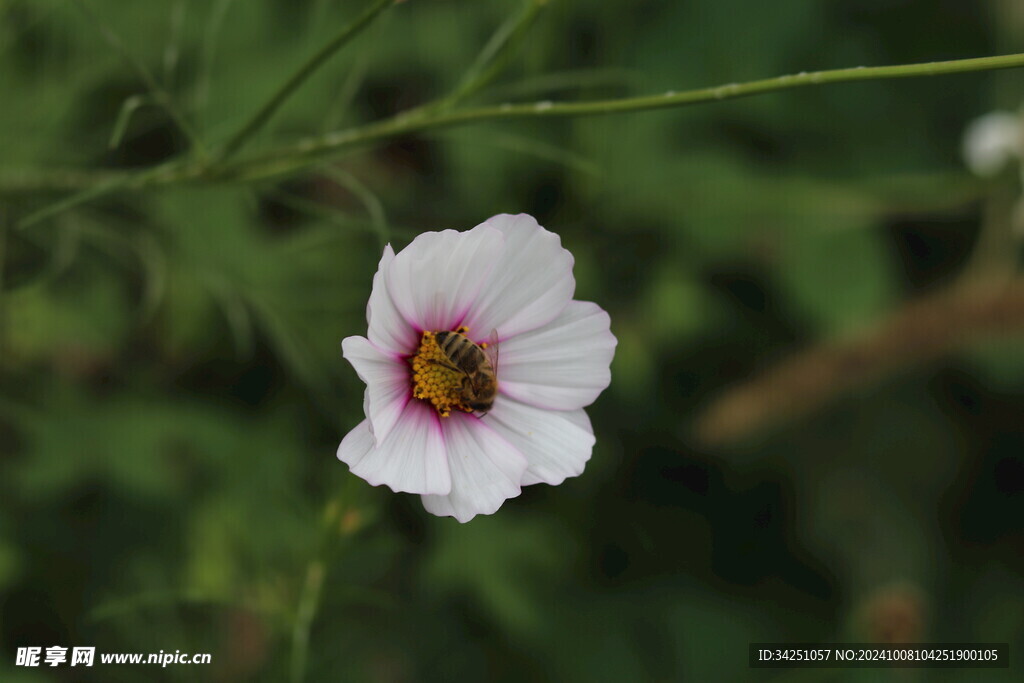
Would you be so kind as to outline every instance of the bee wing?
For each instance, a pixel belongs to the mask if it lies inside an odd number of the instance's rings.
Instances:
[[[496,329],[492,329],[487,341],[487,345],[484,351],[496,375],[498,371],[498,362],[499,352],[498,335]]]

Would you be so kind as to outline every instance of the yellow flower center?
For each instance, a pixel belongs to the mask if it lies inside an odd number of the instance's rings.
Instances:
[[[467,374],[459,370],[440,347],[433,332],[426,331],[422,334],[420,346],[411,360],[413,375],[413,397],[431,403],[441,417],[448,417],[452,409],[468,412],[474,411],[463,402],[462,393],[463,381]],[[469,331],[467,327],[459,327],[455,332],[465,335]]]

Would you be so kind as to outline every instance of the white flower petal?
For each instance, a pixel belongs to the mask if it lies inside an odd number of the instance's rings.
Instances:
[[[486,339],[492,330],[497,330],[501,340],[541,326],[556,317],[571,299],[575,288],[575,280],[572,273],[573,257],[561,244],[559,236],[542,228],[534,218],[526,214],[514,215],[501,214],[492,218],[473,229],[470,234],[483,230],[498,229],[504,234],[505,244],[504,254],[477,295],[465,323],[472,331],[474,338]]]
[[[387,286],[396,306],[409,325],[420,331],[450,329],[462,321],[495,265],[501,258],[504,242],[500,231],[490,228],[459,233],[453,230],[424,233],[415,238],[410,245],[397,254],[385,272]]]
[[[559,316],[543,327],[509,339],[500,344],[498,373],[499,391],[520,401],[541,408],[569,411],[591,404],[610,383],[610,366],[617,340],[610,330],[610,317],[600,307],[591,302],[571,301]]]
[[[385,440],[398,420],[411,396],[411,383],[409,367],[402,358],[393,353],[382,351],[365,338],[354,336],[343,340],[342,344],[343,356],[351,363],[361,380],[367,385],[364,399],[364,411],[371,424],[371,429],[377,443]]]
[[[492,514],[508,499],[520,495],[520,483],[527,466],[525,456],[494,430],[472,415],[454,414],[444,420],[444,435],[451,475],[451,492],[447,495],[423,495],[422,502],[427,511],[439,516],[453,516],[460,522],[467,522],[478,514]]]
[[[401,354],[406,354],[415,350],[419,342],[419,331],[406,321],[396,306],[387,288],[385,273],[396,256],[389,243],[385,248],[373,281],[371,293],[367,306],[368,338],[377,347]]]
[[[424,233],[397,255],[388,245],[382,255],[367,308],[368,338],[350,337],[343,341],[343,353],[366,384],[363,407],[367,417],[340,444],[337,455],[356,474],[372,484],[421,495],[425,508],[433,514],[452,516],[462,522],[496,511],[506,499],[519,495],[521,486],[536,483],[556,484],[583,471],[594,446],[593,430],[583,407],[593,401],[610,382],[610,365],[616,343],[607,314],[593,303],[571,301],[575,286],[572,255],[562,247],[558,236],[542,228],[531,216],[499,215],[466,232]],[[497,369],[500,392],[492,410],[483,418],[458,412],[443,420],[429,404],[412,398],[407,359],[420,343],[420,331],[450,329],[460,325],[471,327],[473,340],[487,340],[494,329],[499,335]]]
[[[338,450],[338,458],[349,465],[351,472],[375,486],[385,485],[397,492],[444,495],[452,491],[452,480],[438,416],[430,406],[415,400],[407,403],[395,426],[386,439],[375,443],[368,421],[363,421],[345,437]]]
[[[483,420],[527,457],[528,467],[521,482],[523,486],[539,483],[558,485],[567,478],[581,475],[591,455],[595,440],[589,419],[583,409],[568,412],[544,410],[527,405],[505,396],[499,396],[492,409]]]
[[[992,176],[998,173],[1015,157],[1020,157],[1024,152],[1024,122],[1017,115],[1002,111],[996,111],[982,116],[971,122],[965,132],[963,143],[963,152],[966,164],[978,176]]]
[[[375,447],[375,443],[368,420],[363,420],[344,437],[337,451],[337,457],[342,461],[350,465],[360,462]]]

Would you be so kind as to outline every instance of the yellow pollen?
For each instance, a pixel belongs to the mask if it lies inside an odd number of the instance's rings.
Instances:
[[[465,374],[454,367],[436,341],[435,333],[426,331],[422,334],[420,346],[411,360],[412,368],[413,397],[431,403],[441,417],[449,417],[452,408],[466,412],[473,412],[471,408],[463,404],[460,394],[461,385]],[[462,334],[468,333],[468,328],[460,327],[456,331]]]

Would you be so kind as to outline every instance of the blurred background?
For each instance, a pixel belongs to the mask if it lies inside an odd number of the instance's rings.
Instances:
[[[168,93],[206,146],[221,144],[315,51],[366,5],[354,0],[90,0],[91,14],[64,0],[0,0],[0,679],[7,681],[277,681],[293,670],[295,616],[322,543],[329,549],[320,608],[309,633],[307,680],[796,681],[1019,681],[1017,670],[750,670],[748,642],[993,641],[1024,647],[1024,291],[1019,279],[1019,165],[979,180],[963,166],[960,141],[970,120],[996,109],[1016,111],[1024,97],[1024,71],[816,87],[682,109],[598,118],[492,122],[388,139],[272,180],[112,192],[16,230],[16,224],[119,171],[145,168],[187,152],[189,141],[138,77],[141,64]],[[619,343],[611,386],[589,410],[598,441],[585,474],[558,487],[531,486],[495,514],[463,525],[425,513],[416,497],[369,487],[334,458],[338,442],[362,417],[362,384],[340,354],[340,339],[365,332],[365,306],[383,242],[402,248],[420,231],[470,227],[499,212],[531,212],[576,255],[577,297],[609,309]],[[702,87],[810,70],[974,57],[1024,50],[1024,13],[1013,0],[775,0],[550,0],[499,78],[465,104],[603,98]],[[449,93],[497,29],[524,10],[519,1],[411,0],[392,9],[307,82],[242,155],[393,114]],[[95,646],[98,652],[210,652],[210,666],[15,667],[15,649],[24,646]]]

